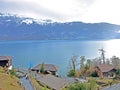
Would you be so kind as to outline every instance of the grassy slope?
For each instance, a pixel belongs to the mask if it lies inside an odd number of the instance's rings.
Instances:
[[[6,74],[2,68],[0,66],[0,90],[25,90],[21,87],[23,86],[19,86],[21,85],[17,82],[19,82],[18,78],[17,78],[14,76]]]

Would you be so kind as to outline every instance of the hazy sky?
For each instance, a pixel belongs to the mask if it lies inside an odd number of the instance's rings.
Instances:
[[[50,19],[54,21],[66,22],[73,21],[78,21],[94,23],[99,22],[106,22],[115,24],[119,24],[120,26],[120,0],[0,0],[0,12],[6,13],[17,14],[17,15],[31,17],[37,19]]]

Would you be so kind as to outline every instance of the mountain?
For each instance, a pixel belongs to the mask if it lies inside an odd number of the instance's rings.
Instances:
[[[31,18],[26,18],[20,17],[13,15],[8,15],[0,14],[0,40],[98,40],[115,39],[120,39],[120,25],[116,25],[107,23],[92,23],[74,22],[69,22],[63,23],[53,22],[50,20],[43,20],[39,21]]]

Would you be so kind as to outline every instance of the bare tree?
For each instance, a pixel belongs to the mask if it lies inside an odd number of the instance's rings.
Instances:
[[[77,55],[73,55],[70,60],[69,65],[70,63],[70,69],[68,73],[68,76],[75,76],[76,69],[77,63]]]
[[[85,56],[81,56],[80,59],[80,68],[84,68],[86,59]]]
[[[94,67],[100,64],[101,63],[100,58],[94,58],[92,61],[92,66]]]
[[[87,64],[89,68],[92,66],[92,63],[91,59],[87,59],[86,65]]]
[[[71,58],[72,69],[75,71],[76,69],[77,60],[77,56],[75,55],[74,54]]]
[[[110,60],[111,59],[106,59],[106,63],[107,65],[111,65]]]
[[[102,49],[99,49],[99,50],[101,54],[101,59],[103,60],[103,64],[105,64],[105,51],[102,47]]]
[[[120,68],[120,58],[115,56],[114,56],[110,59],[111,61],[113,66]]]

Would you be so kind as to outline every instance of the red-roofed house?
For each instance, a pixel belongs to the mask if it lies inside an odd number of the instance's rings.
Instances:
[[[99,64],[101,65],[97,65],[98,76],[101,77],[115,77],[116,68],[112,66],[104,64]]]

